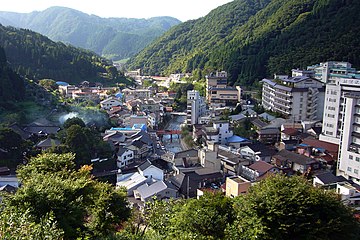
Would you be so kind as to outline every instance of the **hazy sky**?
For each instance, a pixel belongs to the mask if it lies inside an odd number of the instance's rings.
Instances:
[[[183,21],[194,19],[204,16],[213,9],[233,0],[2,0],[0,7],[0,11],[9,11],[25,13],[36,11],[40,11],[52,6],[62,6],[76,9],[85,13],[97,15],[101,17],[116,17],[139,18],[146,18],[158,16],[171,16]]]

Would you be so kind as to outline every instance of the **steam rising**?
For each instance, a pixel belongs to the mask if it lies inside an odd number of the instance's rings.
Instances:
[[[67,119],[77,117],[83,120],[86,125],[95,125],[99,127],[100,126],[106,126],[110,123],[109,122],[107,114],[98,110],[86,108],[76,107],[72,107],[71,112],[67,113],[64,114],[59,117],[59,121],[61,125],[64,124],[64,123]]]

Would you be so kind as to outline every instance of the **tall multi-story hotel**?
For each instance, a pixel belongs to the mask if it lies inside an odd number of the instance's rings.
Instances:
[[[227,72],[223,71],[217,72],[206,77],[206,99],[210,106],[215,107],[223,107],[227,105],[236,105],[241,99],[241,88],[238,86],[235,88],[227,85]]]
[[[265,109],[280,113],[294,121],[307,120],[318,120],[322,118],[323,113],[324,91],[323,83],[316,79],[310,77],[306,75],[299,70],[293,70],[293,77],[289,77],[284,75],[275,75],[275,79],[263,79],[262,100],[262,104]]]
[[[314,75],[313,76],[317,79],[321,80],[324,83],[336,84],[334,82],[336,78],[358,78],[359,72],[358,73],[354,67],[353,69],[350,63],[346,62],[332,61],[328,61],[330,62],[326,62],[310,66],[307,67],[307,71],[313,71]]]
[[[315,71],[315,77],[326,84],[323,121],[322,132],[320,136],[320,140],[332,143],[339,144],[340,139],[342,132],[344,111],[345,107],[344,100],[344,96],[349,93],[360,92],[360,73],[350,66],[352,65],[347,62],[328,62],[308,67],[308,69]]]
[[[187,91],[187,124],[190,125],[197,124],[198,122],[198,118],[204,114],[205,114],[206,108],[206,104],[203,97],[201,97],[199,92],[195,90],[190,90],[192,91]]]
[[[360,92],[356,92],[352,93],[347,93],[343,95],[344,102],[344,109],[342,117],[342,126],[340,140],[339,156],[338,167],[338,175],[342,175],[347,178],[360,182],[360,117]]]

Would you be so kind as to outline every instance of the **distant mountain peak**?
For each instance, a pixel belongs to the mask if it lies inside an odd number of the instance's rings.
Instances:
[[[131,57],[169,29],[181,22],[175,18],[169,17],[157,17],[146,19],[124,18],[104,18],[94,15],[90,15],[71,8],[59,6],[54,6],[41,11],[36,11],[29,13],[0,12],[0,23],[17,27],[29,29],[40,33],[55,41],[61,41],[79,47],[93,51],[100,55],[112,56],[115,59],[119,59]]]

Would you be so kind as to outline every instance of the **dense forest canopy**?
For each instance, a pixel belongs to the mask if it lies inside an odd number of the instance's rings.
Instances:
[[[0,108],[2,103],[6,101],[18,101],[23,99],[24,97],[25,90],[24,83],[23,79],[11,69],[8,65],[6,55],[4,50],[0,45]]]
[[[55,41],[61,41],[79,47],[93,51],[100,55],[104,55],[116,60],[130,57],[137,53],[162,34],[173,26],[179,24],[180,20],[170,17],[157,17],[146,19],[122,18],[102,18],[94,15],[90,15],[70,8],[62,7],[52,7],[42,11],[37,11],[29,13],[0,12],[0,21],[3,25],[29,29],[40,33]]]
[[[5,27],[0,24],[0,44],[4,49],[10,66],[21,75],[35,80],[44,79],[53,79],[59,81],[66,81],[71,83],[75,83],[86,80],[91,81],[111,81],[118,77],[118,73],[111,63],[92,52],[80,49],[58,42],[54,42],[39,33],[24,29],[18,29],[11,27]]]
[[[302,68],[312,64],[330,60],[348,61],[356,66],[360,66],[360,40],[356,34],[359,30],[360,24],[360,2],[355,0],[291,0],[287,1],[279,0],[236,0],[214,10],[204,17],[197,20],[185,22],[173,28],[129,61],[129,68],[143,68],[144,72],[150,74],[167,74],[177,72],[201,71],[200,77],[210,71],[217,70],[224,70],[228,72],[231,83],[249,85],[256,81],[274,73],[287,73],[293,68]]]

